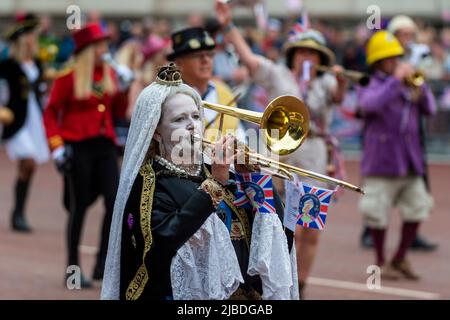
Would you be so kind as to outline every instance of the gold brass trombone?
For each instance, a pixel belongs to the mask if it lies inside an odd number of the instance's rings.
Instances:
[[[344,70],[342,73],[343,76],[351,81],[355,83],[357,83],[362,86],[366,86],[370,83],[370,78],[368,74],[362,72],[351,70]],[[327,72],[332,72],[331,67],[326,66],[322,65],[317,65],[316,68],[318,71]]]
[[[281,155],[286,155],[295,151],[304,142],[309,130],[309,113],[305,104],[299,99],[293,96],[280,96],[271,101],[263,113],[235,108],[223,105],[210,103],[203,101],[203,107],[213,110],[220,113],[258,124],[262,129],[266,129],[264,139],[269,150]],[[361,188],[341,180],[283,163],[250,151],[248,147],[244,144],[244,153],[247,161],[252,164],[257,164],[261,167],[276,171],[276,175],[283,178],[292,180],[292,173],[296,173],[300,175],[347,188],[365,194]],[[210,147],[214,147],[214,142],[206,139],[202,138],[202,143]],[[273,130],[277,130],[278,135],[272,136]],[[194,136],[193,139],[200,139]]]

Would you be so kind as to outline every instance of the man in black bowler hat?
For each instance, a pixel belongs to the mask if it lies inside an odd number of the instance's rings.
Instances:
[[[226,105],[230,104],[234,105],[233,95],[229,87],[223,82],[217,79],[213,79],[213,64],[214,50],[216,45],[214,40],[208,32],[204,28],[198,27],[193,27],[180,30],[172,34],[172,47],[173,51],[167,56],[168,60],[176,63],[182,74],[184,82],[198,91],[204,101]],[[220,118],[218,113],[208,109],[204,109],[205,117],[205,136],[210,139],[217,136],[216,133],[219,128]],[[239,119],[228,116],[224,116],[222,130],[224,132],[231,132],[238,137],[243,134],[243,130],[239,126]]]

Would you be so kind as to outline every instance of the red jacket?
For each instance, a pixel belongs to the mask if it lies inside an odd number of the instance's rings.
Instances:
[[[93,93],[90,98],[83,100],[79,100],[74,97],[74,70],[70,71],[56,79],[53,84],[47,106],[44,112],[43,118],[49,144],[51,151],[63,145],[65,141],[77,142],[91,138],[103,136],[116,141],[113,119],[124,116],[126,110],[127,102],[124,98],[124,94],[119,92],[113,95],[105,93],[101,95]],[[103,76],[103,67],[96,67],[94,73],[94,82],[100,82]],[[115,72],[111,69],[113,80],[117,82]]]

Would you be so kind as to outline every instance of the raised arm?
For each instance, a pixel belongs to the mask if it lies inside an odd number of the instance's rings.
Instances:
[[[259,67],[259,60],[258,55],[254,54],[249,46],[239,31],[234,25],[232,21],[232,12],[231,8],[228,4],[223,2],[219,0],[216,0],[215,7],[215,11],[216,17],[223,27],[223,31],[226,38],[234,47],[239,57],[242,62],[249,70],[252,75],[256,73]]]

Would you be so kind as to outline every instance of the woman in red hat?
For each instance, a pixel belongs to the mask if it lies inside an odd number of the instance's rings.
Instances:
[[[17,16],[17,21],[8,31],[5,37],[10,43],[10,57],[0,63],[0,111],[9,115],[3,125],[3,129],[0,136],[5,142],[6,151],[10,159],[18,161],[18,173],[15,188],[15,203],[12,212],[11,224],[14,231],[27,232],[31,230],[25,218],[25,205],[31,181],[37,165],[46,162],[49,157],[49,153],[42,121],[42,110],[41,97],[45,90],[45,84],[43,80],[43,72],[41,63],[36,57],[38,47],[36,30],[38,26],[38,19],[31,14]]]
[[[103,62],[102,56],[108,51],[107,43],[108,35],[99,24],[92,23],[87,25],[74,33],[75,51],[73,67],[65,72],[55,80],[44,115],[44,121],[48,140],[57,169],[64,174],[64,205],[70,214],[67,229],[68,265],[79,265],[79,245],[84,218],[88,207],[99,195],[103,195],[105,210],[99,251],[93,279],[102,279],[108,243],[108,237],[118,181],[118,173],[116,139],[113,122],[114,118],[124,116],[126,105],[118,89],[116,74],[109,65]],[[81,279],[81,287],[90,287],[91,283],[82,274]]]

